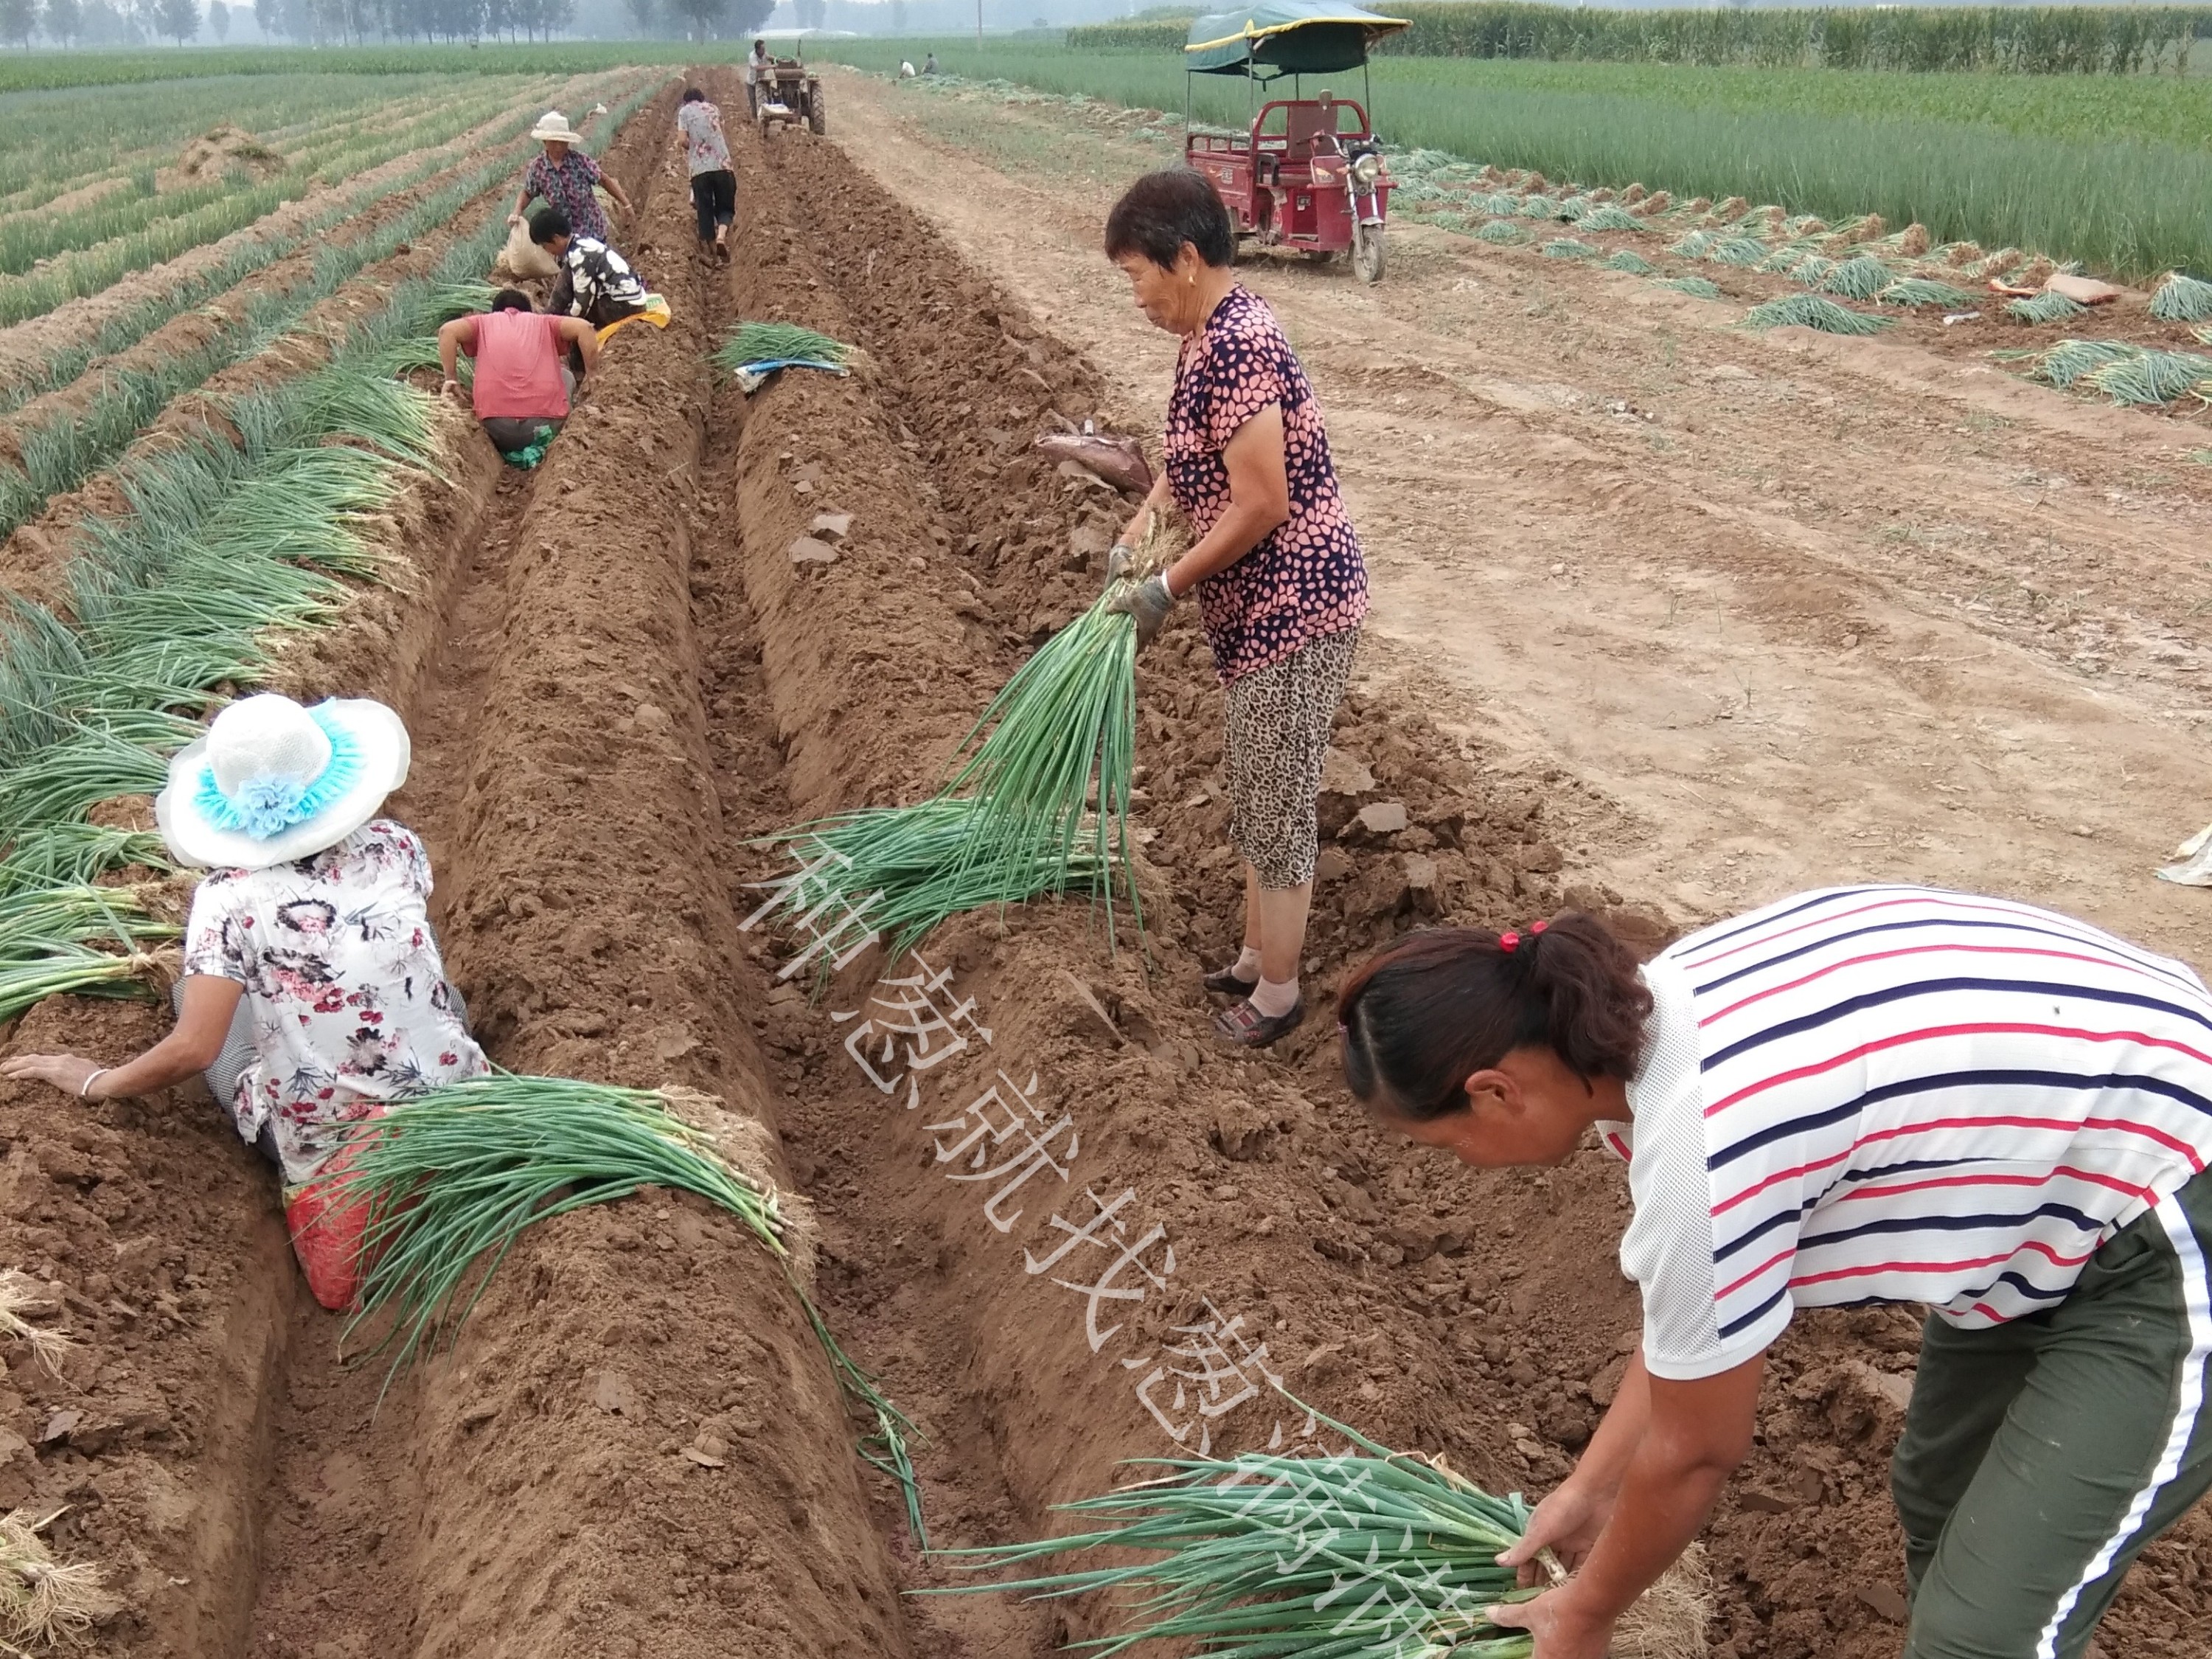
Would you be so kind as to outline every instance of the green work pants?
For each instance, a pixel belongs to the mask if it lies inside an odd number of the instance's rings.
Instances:
[[[2208,1360],[2212,1360],[2212,1300],[2206,1261],[2212,1254],[2212,1172],[2199,1176],[2106,1242],[2094,1255],[2066,1300],[2045,1312],[1987,1329],[1962,1330],[1931,1316],[1891,1483],[1905,1539],[1912,1604],[1905,1659],[2079,1659],[2134,1558],[2212,1487],[2212,1413],[2205,1410]]]

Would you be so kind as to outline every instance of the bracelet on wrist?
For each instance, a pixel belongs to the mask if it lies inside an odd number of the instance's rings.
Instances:
[[[96,1069],[88,1074],[81,1085],[78,1093],[80,1099],[92,1099],[89,1092],[94,1084],[101,1077],[106,1074],[111,1068],[101,1067]]]

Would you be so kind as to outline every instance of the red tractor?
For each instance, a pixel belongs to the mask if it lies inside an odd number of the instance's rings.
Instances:
[[[1318,263],[1346,253],[1358,278],[1373,283],[1383,275],[1385,222],[1391,182],[1364,103],[1337,98],[1324,88],[1316,98],[1273,99],[1250,113],[1246,131],[1230,133],[1194,131],[1186,105],[1186,163],[1210,177],[1230,210],[1240,239],[1263,247],[1303,252]],[[1236,75],[1255,88],[1291,76],[1300,92],[1304,76],[1365,70],[1371,41],[1409,25],[1322,0],[1273,0],[1252,10],[1200,17],[1193,23],[1186,52],[1187,74]]]

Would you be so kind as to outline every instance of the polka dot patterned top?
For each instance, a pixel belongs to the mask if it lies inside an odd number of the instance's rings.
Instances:
[[[1281,406],[1291,517],[1236,562],[1198,585],[1197,592],[1218,674],[1224,684],[1281,662],[1310,642],[1358,626],[1369,607],[1364,559],[1340,494],[1322,415],[1312,388],[1269,306],[1240,284],[1232,288],[1202,326],[1182,343],[1166,424],[1165,462],[1174,501],[1200,537],[1212,529],[1230,503],[1230,482],[1223,452],[1238,430],[1272,404]]]

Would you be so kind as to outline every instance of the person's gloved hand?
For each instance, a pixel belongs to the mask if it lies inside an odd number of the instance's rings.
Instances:
[[[1110,550],[1103,586],[1109,588],[1117,581],[1126,576],[1134,559],[1133,550],[1125,543],[1116,542]]]
[[[1140,652],[1152,641],[1176,601],[1163,573],[1152,575],[1141,583],[1127,586],[1107,601],[1108,611],[1131,615],[1135,619],[1137,647]]]

